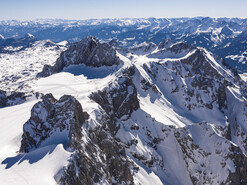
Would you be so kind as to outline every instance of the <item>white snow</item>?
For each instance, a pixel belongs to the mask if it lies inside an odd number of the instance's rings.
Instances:
[[[184,135],[188,134],[201,149],[212,153],[213,157],[207,162],[207,158],[201,159],[199,152],[195,152],[195,160],[207,164],[215,175],[215,181],[224,182],[229,172],[235,170],[233,162],[228,160],[225,169],[220,168],[219,163],[224,157],[214,154],[220,141],[225,142],[220,149],[226,154],[230,142],[223,138],[220,134],[216,134],[216,126],[226,126],[226,117],[221,111],[215,108],[211,110],[202,106],[188,111],[185,92],[191,88],[191,78],[187,77],[190,70],[189,66],[183,65],[178,61],[194,54],[195,50],[190,51],[186,50],[178,54],[164,53],[160,55],[153,53],[153,48],[142,55],[130,54],[124,56],[117,52],[118,57],[123,61],[123,65],[108,67],[92,68],[84,65],[70,66],[64,69],[64,71],[45,78],[35,79],[36,74],[41,71],[44,64],[53,64],[59,55],[65,48],[66,43],[60,43],[61,48],[57,50],[52,47],[44,47],[42,41],[37,41],[35,46],[14,54],[0,54],[0,73],[1,89],[11,90],[20,89],[20,85],[25,85],[25,90],[43,93],[51,93],[57,99],[66,94],[74,96],[81,104],[84,111],[90,114],[89,125],[93,127],[97,126],[96,118],[99,114],[99,105],[89,98],[90,93],[103,89],[118,78],[124,68],[134,65],[135,73],[133,80],[137,91],[140,107],[137,111],[134,111],[128,120],[117,120],[120,125],[120,130],[116,135],[126,146],[135,140],[136,144],[126,147],[126,153],[139,169],[134,176],[134,182],[142,184],[169,184],[188,185],[192,184],[189,173],[197,173],[199,163],[187,166],[183,152],[173,132],[174,129],[187,129]],[[49,141],[37,149],[27,154],[17,154],[20,146],[23,124],[29,119],[31,108],[38,100],[30,100],[24,104],[4,108],[0,108],[0,133],[1,137],[0,144],[0,178],[1,184],[22,184],[49,185],[56,184],[55,179],[63,167],[67,165],[71,152],[64,149],[62,144],[56,144],[59,139],[54,135],[53,141]],[[228,102],[233,108],[244,104],[239,87],[235,86],[227,89]],[[205,50],[205,54],[211,66],[231,82],[233,77],[211,54]],[[201,90],[195,88],[196,93],[200,93],[202,102],[208,102],[213,92],[206,93]],[[153,160],[153,165],[149,167],[136,159],[133,155],[140,155],[146,163]],[[242,123],[245,128],[242,114],[232,110],[229,115],[235,114]],[[150,88],[144,90],[142,82],[143,79],[151,84]],[[210,132],[205,132],[204,127],[196,124],[203,121],[210,123],[205,126]],[[121,20],[119,24],[132,25],[134,21]],[[149,145],[157,138],[162,139],[155,144],[156,149]],[[201,104],[191,97],[190,104]],[[134,88],[128,88],[129,93],[133,92]],[[87,142],[86,135],[81,141]],[[152,59],[148,54],[152,53]],[[179,90],[175,91],[177,86]]]
[[[43,45],[48,41],[37,41],[34,46],[26,49],[22,51],[10,54],[4,53],[0,53],[0,79],[1,83],[0,85],[0,89],[5,90],[14,90],[23,88],[30,80],[34,79],[37,73],[40,72],[45,64],[53,65],[61,52],[66,48],[61,46],[58,50],[56,46],[46,47]],[[30,89],[25,89],[23,91],[27,91]]]

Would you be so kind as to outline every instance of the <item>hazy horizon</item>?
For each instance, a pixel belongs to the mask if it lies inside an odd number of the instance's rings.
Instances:
[[[206,1],[186,0],[188,1],[176,0],[171,1],[163,0],[127,0],[123,1],[117,0],[95,0],[91,2],[83,0],[73,0],[69,1],[63,0],[45,0],[41,1],[27,0],[18,1],[20,0],[0,0],[1,5],[0,8],[0,20],[24,20],[47,19],[60,19],[75,20],[98,19],[103,19],[107,18],[111,19],[118,18],[147,18],[151,17],[158,18],[177,18],[206,17],[221,18],[225,17],[230,18],[247,18],[247,12],[244,7],[247,7],[247,1],[243,0],[220,0],[216,1],[210,0]]]
[[[238,18],[236,19],[247,19],[247,17],[220,17],[202,16],[192,16],[190,17],[126,17],[106,18],[94,18],[76,19],[58,18],[43,18],[25,19],[6,19],[4,20],[0,19],[0,21],[21,21],[19,22],[30,21],[47,20],[54,20],[75,21],[81,21],[92,20],[96,20],[113,19],[111,20],[118,19],[147,19],[151,18],[160,19],[179,19],[186,18],[190,19],[197,18],[205,18],[209,17],[210,18],[221,19],[225,18],[230,19]]]

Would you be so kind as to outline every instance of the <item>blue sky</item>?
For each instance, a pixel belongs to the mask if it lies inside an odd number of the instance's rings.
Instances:
[[[247,17],[247,13],[246,9],[247,5],[247,0],[174,0],[103,0],[39,0],[0,0],[0,20],[7,20],[11,19],[22,20],[32,20],[38,18],[52,18],[75,19],[104,18],[142,17],[192,17],[199,16],[222,17]]]

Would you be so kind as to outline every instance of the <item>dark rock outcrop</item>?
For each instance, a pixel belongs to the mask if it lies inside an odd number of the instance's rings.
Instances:
[[[38,98],[42,95],[39,93],[31,93],[19,92],[13,91],[9,92],[2,90],[0,90],[0,108],[3,107],[11,106],[21,104],[25,102],[26,100],[27,102],[27,98],[34,96],[34,98]]]
[[[120,127],[117,124],[117,119],[124,118],[124,119],[129,118],[133,111],[139,109],[139,102],[138,102],[136,89],[132,81],[132,77],[135,72],[134,66],[124,70],[117,80],[113,82],[107,87],[100,91],[96,92],[91,95],[91,99],[98,103],[102,108],[100,112],[101,116],[98,116],[97,120],[100,126],[88,131],[88,143],[82,147],[77,147],[70,164],[65,171],[58,183],[71,185],[74,184],[85,184],[90,185],[95,183],[104,184],[134,184],[133,180],[133,176],[130,169],[131,164],[130,163],[125,152],[125,149],[122,145],[122,143],[115,139],[115,135]]]
[[[89,117],[87,113],[83,111],[81,105],[74,97],[67,95],[62,96],[58,101],[50,94],[46,94],[41,101],[35,104],[31,111],[31,117],[24,125],[20,152],[29,152],[39,147],[54,144],[58,144],[62,143],[66,148],[68,147],[73,150],[69,165],[63,169],[63,173],[57,180],[58,184],[75,185],[73,184],[84,185],[89,185],[97,183],[120,184],[133,184],[133,178],[130,169],[130,163],[126,155],[125,150],[115,139],[108,126],[114,122],[102,109],[102,116],[96,120],[102,125],[92,128],[86,121]],[[87,142],[85,144],[85,138],[82,137],[86,137]]]
[[[218,98],[218,102],[219,108],[220,110],[224,108],[227,109],[227,105],[226,100],[227,99],[226,96],[226,87],[222,85],[222,86],[219,87],[218,90],[217,94]]]
[[[81,105],[74,97],[67,95],[62,96],[58,101],[50,93],[42,97],[42,101],[39,102],[34,105],[31,111],[31,116],[29,120],[24,124],[23,128],[23,132],[20,150],[20,152],[28,152],[38,147],[45,141],[50,138],[54,135],[64,134],[64,137],[59,138],[62,140],[56,140],[54,144],[62,143],[66,145],[72,147],[75,143],[73,139],[80,138],[81,134],[81,127],[82,125],[88,117],[87,113],[83,112]]]
[[[91,97],[94,101],[98,103],[108,114],[114,116],[119,119],[125,116],[124,120],[125,119],[128,119],[134,110],[137,110],[139,107],[139,102],[137,98],[137,93],[135,85],[133,84],[132,77],[130,77],[134,75],[135,71],[134,67],[133,67],[126,69],[120,77],[114,82],[107,87],[102,90],[92,94]]]
[[[141,44],[130,49],[130,50],[132,53],[141,54],[149,53],[153,51],[157,46],[155,43],[151,42],[148,43],[144,42],[145,43],[141,43]]]
[[[115,135],[118,129],[114,115],[106,113],[104,110],[101,110],[97,119],[96,119],[100,126],[84,130],[87,134],[87,143],[83,144],[83,142],[77,139],[77,144],[75,148],[74,146],[75,151],[68,166],[64,171],[64,175],[57,181],[61,184],[72,185],[76,184],[81,185],[92,185],[96,183],[101,184],[134,184],[133,179],[133,175],[130,170],[131,164],[126,155],[125,150],[121,143],[116,140]]]
[[[181,128],[175,130],[174,134],[180,146],[192,181],[194,185],[205,184],[215,184],[215,178],[220,175],[226,177],[224,184],[236,184],[238,185],[247,183],[247,179],[245,175],[247,171],[247,166],[246,168],[247,160],[246,155],[242,152],[240,148],[234,144],[233,144],[223,136],[228,128],[224,127],[218,127],[218,128],[207,123],[199,123],[198,125],[194,125],[188,126]],[[216,172],[216,171],[208,161],[212,161],[217,156],[218,161],[214,161],[218,166],[220,170]],[[215,141],[214,145],[206,146],[205,141],[212,142],[210,141]],[[196,137],[200,137],[204,139],[201,139]],[[203,158],[205,160],[200,160]]]
[[[121,62],[117,55],[116,50],[112,48],[109,44],[105,43],[101,43],[96,39],[95,38],[90,36],[83,39],[79,42],[72,44],[66,51],[62,52],[60,56],[57,60],[54,66],[45,65],[42,71],[43,72],[38,73],[36,77],[45,77],[55,73],[61,72],[64,68],[70,66],[68,65],[73,65],[84,64],[87,66],[93,67],[108,66],[117,65]]]
[[[232,143],[230,151],[229,158],[231,158],[235,165],[236,169],[234,173],[230,173],[227,180],[228,181],[230,185],[240,185],[247,184],[247,179],[246,175],[247,171],[247,160],[246,155],[244,155],[239,147],[235,146]]]
[[[159,43],[158,48],[158,49],[162,49],[170,47],[173,43],[174,45],[174,42],[169,39],[167,39]]]
[[[212,67],[208,61],[207,57],[205,55],[204,51],[201,49],[196,49],[194,53],[190,56],[188,58],[184,59],[181,60],[182,63],[187,64],[192,66],[192,69],[195,74],[197,74],[205,76],[212,78],[213,77],[217,77],[217,78],[221,77],[219,73],[216,69]]]
[[[127,158],[125,150],[121,145],[117,143],[114,137],[111,137],[107,131],[101,127],[97,127],[88,134],[88,143],[83,147],[78,147],[72,157],[70,165],[65,169],[64,174],[59,180],[60,184],[72,185],[76,184],[81,185],[91,185],[96,183],[103,184],[134,184],[132,175],[130,169],[130,163]]]
[[[195,47],[189,45],[183,42],[179,42],[177,43],[176,43],[172,45],[168,48],[167,47],[167,51],[171,52],[172,53],[176,53],[174,54],[180,53],[185,50],[191,50],[195,48]]]

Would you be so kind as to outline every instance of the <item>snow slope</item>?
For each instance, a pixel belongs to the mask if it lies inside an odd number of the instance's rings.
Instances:
[[[56,60],[62,51],[66,49],[66,47],[59,45],[49,46],[45,46],[48,41],[39,41],[35,42],[34,46],[19,52],[9,53],[0,53],[0,74],[1,74],[0,78],[1,84],[0,86],[1,90],[6,90],[10,91],[18,89],[19,90],[28,91],[28,89],[25,89],[26,83],[35,78],[36,73],[41,71],[45,64],[54,64]]]
[[[117,52],[117,57],[121,60],[122,64],[118,66],[89,67],[84,64],[69,66],[62,71],[44,78],[35,78],[37,73],[41,71],[44,64],[54,65],[56,57],[66,48],[44,47],[43,42],[39,40],[34,46],[23,51],[11,54],[1,54],[1,78],[3,83],[0,88],[6,90],[21,90],[37,92],[44,94],[51,93],[57,99],[64,95],[72,95],[79,101],[84,111],[89,114],[89,118],[82,128],[82,138],[81,146],[87,148],[91,141],[90,132],[95,131],[99,128],[104,129],[101,119],[108,114],[115,117],[117,128],[115,135],[106,129],[106,133],[125,149],[134,184],[174,184],[182,185],[197,184],[234,184],[234,179],[240,180],[242,173],[238,170],[242,167],[245,171],[246,145],[246,104],[245,83],[222,64],[222,60],[211,53],[202,48],[185,48],[179,43],[161,48],[155,45],[142,52],[140,47],[134,53],[132,47],[128,53]],[[4,108],[0,108],[0,122],[2,138],[0,142],[0,176],[1,184],[56,184],[63,177],[69,178],[64,174],[74,159],[76,149],[66,147],[55,140],[52,144],[46,143],[26,153],[18,153],[21,143],[23,131],[22,126],[30,117],[30,111],[38,100],[29,100],[22,104]],[[124,88],[124,84],[128,86],[125,99],[119,107],[128,114],[119,116],[114,113],[115,109],[114,98],[122,99],[119,89]],[[135,111],[129,110],[125,111],[124,103],[131,104],[128,98],[136,94],[139,106]],[[92,98],[92,93],[109,92],[101,94],[104,101],[110,105],[104,105]],[[97,151],[95,161],[101,161],[100,150],[94,142]],[[112,184],[106,177],[102,176],[100,180],[101,184]],[[95,156],[85,151],[85,155]],[[112,177],[111,182],[118,181]],[[78,168],[75,173],[81,173]],[[106,111],[105,106],[111,109]],[[14,67],[19,62],[18,67]],[[13,80],[19,76],[18,80]]]

